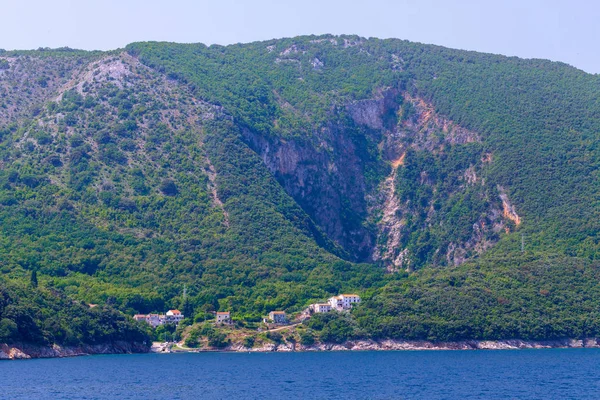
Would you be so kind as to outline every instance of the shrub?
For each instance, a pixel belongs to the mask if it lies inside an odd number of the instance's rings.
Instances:
[[[171,179],[166,178],[162,181],[159,187],[162,193],[168,196],[174,196],[178,194],[178,188],[174,181]]]

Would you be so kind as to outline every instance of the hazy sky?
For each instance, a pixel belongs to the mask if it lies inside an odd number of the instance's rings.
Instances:
[[[25,49],[66,46],[84,49],[116,49],[131,42],[150,40],[228,44],[307,34],[356,34],[367,37],[398,38],[450,47],[531,58],[543,58],[565,62],[592,73],[600,73],[600,2],[575,0],[462,0],[373,0],[365,1],[345,0],[257,0],[251,1],[229,0],[0,0],[0,49]]]

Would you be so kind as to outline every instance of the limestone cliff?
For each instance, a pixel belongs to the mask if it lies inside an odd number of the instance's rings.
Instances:
[[[329,237],[345,249],[352,261],[381,261],[389,271],[412,270],[416,259],[423,256],[410,238],[416,231],[427,233],[446,223],[442,202],[449,208],[451,202],[466,196],[477,198],[484,207],[465,218],[472,220],[460,235],[448,235],[449,239],[428,250],[428,261],[434,264],[458,265],[468,259],[481,254],[499,239],[499,231],[508,230],[506,220],[518,225],[516,214],[504,189],[490,186],[484,176],[494,158],[482,148],[480,135],[438,114],[430,103],[418,96],[396,88],[379,89],[373,98],[332,106],[329,121],[313,132],[317,140],[269,138],[248,129],[244,130],[244,140],[256,152],[285,189]],[[425,156],[444,167],[452,162],[450,153],[470,144],[469,151],[475,154],[469,164],[459,165],[453,176],[437,175],[414,161]],[[404,195],[407,178],[409,184],[431,193],[418,203]],[[405,170],[418,168],[414,177],[409,179]]]
[[[119,341],[117,342],[93,345],[66,346],[52,345],[45,346],[37,344],[24,343],[4,344],[0,343],[0,360],[9,360],[39,358],[56,358],[100,354],[120,354],[143,353],[149,352],[150,347],[143,343],[134,343]]]

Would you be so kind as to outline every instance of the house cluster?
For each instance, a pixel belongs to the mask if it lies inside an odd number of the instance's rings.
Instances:
[[[361,297],[355,294],[339,294],[341,295],[330,297],[326,303],[319,303],[311,304],[308,309],[303,312],[304,318],[310,318],[310,313],[325,313],[333,311],[344,311],[349,310],[356,304],[360,303]],[[184,315],[178,310],[170,310],[164,314],[135,314],[134,319],[138,321],[145,321],[154,328],[161,325],[168,324],[177,324],[184,319]],[[264,318],[263,322],[269,324],[286,324],[289,322],[284,311],[270,311],[268,318]],[[224,312],[215,312],[215,322],[217,325],[222,324],[231,324],[232,322],[230,311]]]
[[[319,303],[311,304],[309,307],[310,310],[315,313],[325,313],[329,312],[333,310],[338,311],[342,311],[351,309],[354,305],[360,303],[361,300],[359,295],[353,294],[340,294],[340,295],[329,298],[327,303]]]
[[[178,310],[170,310],[163,314],[136,314],[133,318],[138,321],[145,321],[154,328],[161,325],[168,324],[178,324],[184,319],[184,315]]]

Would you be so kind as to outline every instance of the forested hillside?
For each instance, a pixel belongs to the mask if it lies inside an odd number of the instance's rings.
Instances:
[[[69,346],[92,345],[107,345],[117,342],[126,342],[135,344],[140,352],[149,348],[151,339],[146,327],[127,318],[122,314],[110,307],[91,305],[70,299],[59,291],[48,285],[42,289],[35,286],[7,281],[2,278],[0,282],[0,343],[23,342],[50,346],[55,343]]]
[[[0,53],[0,269],[10,282],[25,282],[35,270],[42,285],[74,300],[108,305],[127,313],[160,311],[179,306],[190,316],[216,310],[231,310],[237,317],[254,320],[275,309],[298,311],[309,303],[343,291],[358,291],[368,300],[354,312],[357,334],[378,337],[446,339],[519,337],[536,338],[600,334],[592,302],[579,308],[577,298],[595,299],[599,246],[599,184],[600,80],[565,64],[467,52],[397,40],[366,39],[352,36],[311,36],[228,46],[137,42],[115,52],[83,52],[67,49]],[[184,284],[190,297],[182,298]]]

